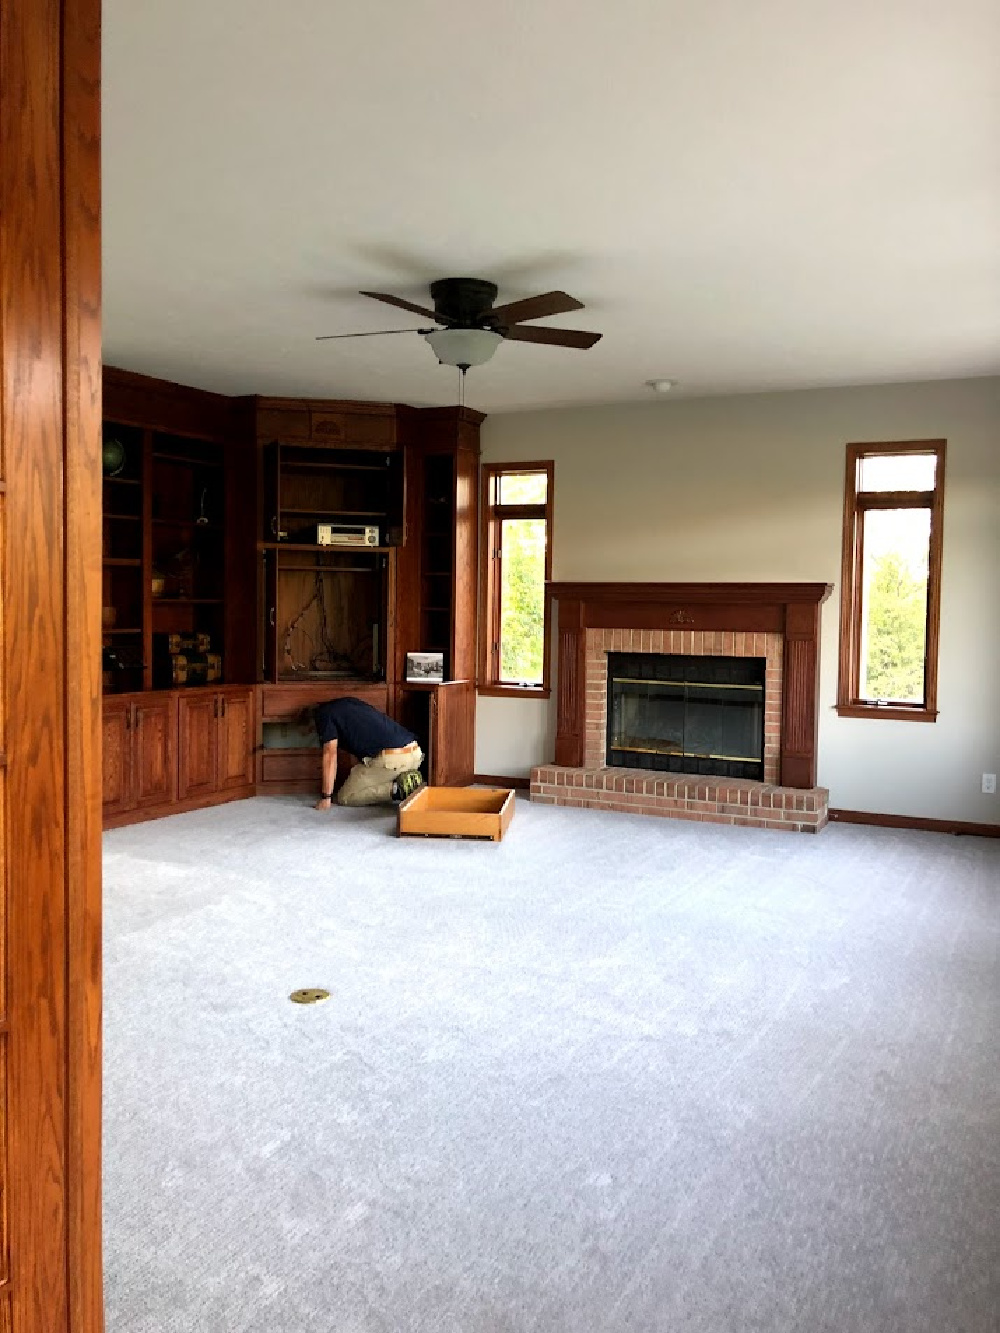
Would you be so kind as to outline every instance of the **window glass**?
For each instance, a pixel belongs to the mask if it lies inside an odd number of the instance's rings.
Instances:
[[[861,458],[859,462],[858,491],[929,491],[934,490],[937,460],[934,454],[916,454],[906,455],[880,454]]]
[[[502,505],[545,504],[547,497],[547,472],[516,473],[506,472],[500,475],[498,485],[499,493],[497,502]]]
[[[539,683],[543,680],[545,559],[546,551],[546,523],[543,518],[533,519],[504,519],[501,524],[500,647],[500,681],[510,683]],[[503,477],[500,484],[519,479]]]
[[[924,703],[930,509],[905,509],[871,510],[864,515],[862,589],[860,696],[861,700]]]

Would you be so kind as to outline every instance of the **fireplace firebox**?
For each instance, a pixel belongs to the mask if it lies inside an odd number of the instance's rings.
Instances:
[[[694,656],[644,653],[608,653],[607,766],[763,780],[766,659],[753,657]]]

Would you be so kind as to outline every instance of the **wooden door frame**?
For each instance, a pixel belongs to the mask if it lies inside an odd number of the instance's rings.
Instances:
[[[101,1264],[101,835],[100,654],[101,377],[100,368],[100,0],[6,0],[0,34],[0,475],[2,483],[2,747],[6,760],[2,809],[6,1002],[0,1025],[8,1138],[0,1147],[7,1223],[0,1288],[0,1327],[25,1333],[100,1333],[103,1327]]]

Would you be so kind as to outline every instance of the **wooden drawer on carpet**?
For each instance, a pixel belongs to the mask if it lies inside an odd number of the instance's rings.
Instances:
[[[513,789],[495,789],[422,786],[397,807],[397,835],[469,838],[500,842],[513,818],[515,797]]]

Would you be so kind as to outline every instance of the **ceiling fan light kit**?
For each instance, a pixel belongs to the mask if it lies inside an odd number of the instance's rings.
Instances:
[[[445,328],[423,334],[441,364],[455,366],[465,371],[471,367],[484,364],[491,359],[503,339],[499,333],[482,329]]]
[[[433,320],[441,328],[412,330],[425,338],[441,364],[456,366],[464,372],[471,367],[487,363],[503,340],[544,344],[586,350],[600,340],[602,334],[576,329],[563,329],[524,323],[541,318],[582,309],[583,303],[564,292],[554,291],[497,306],[492,305],[499,291],[495,283],[475,278],[444,278],[429,284],[434,309],[385,293],[362,291],[362,295]],[[317,340],[358,336],[379,336],[375,333],[328,335]],[[408,330],[391,330],[386,332],[404,332]]]

